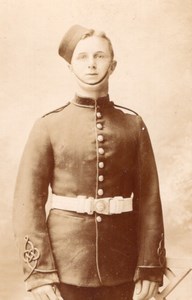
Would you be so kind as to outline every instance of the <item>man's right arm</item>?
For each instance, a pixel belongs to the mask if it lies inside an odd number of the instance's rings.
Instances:
[[[53,167],[53,154],[48,132],[45,123],[44,119],[40,119],[35,124],[28,139],[21,161],[17,178],[15,191],[13,215],[14,230],[19,249],[20,255],[23,265],[27,290],[30,290],[40,286],[60,282],[56,270],[47,228],[46,221],[45,205],[48,197],[48,187],[51,179]]]

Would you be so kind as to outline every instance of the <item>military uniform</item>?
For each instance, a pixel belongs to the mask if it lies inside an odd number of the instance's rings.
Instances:
[[[73,100],[64,107],[48,114],[36,122],[28,139],[20,165],[16,186],[15,196],[14,219],[15,231],[19,245],[28,290],[45,284],[62,282],[73,285],[86,287],[115,286],[129,281],[143,279],[162,282],[163,270],[165,257],[163,231],[163,224],[157,172],[150,140],[147,129],[141,117],[116,107],[108,96],[96,100],[76,96]],[[49,185],[54,195],[75,198],[82,196],[87,198],[102,199],[108,197],[120,197],[127,198],[133,195],[133,211],[109,215],[96,212],[92,214],[82,213],[52,208],[46,221],[45,209]]]

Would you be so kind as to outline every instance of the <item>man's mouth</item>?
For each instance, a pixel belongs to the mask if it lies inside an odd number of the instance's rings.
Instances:
[[[97,73],[87,73],[86,76],[90,76],[99,75]]]

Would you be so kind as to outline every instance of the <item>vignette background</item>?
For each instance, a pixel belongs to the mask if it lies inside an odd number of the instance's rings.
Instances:
[[[104,30],[112,41],[118,63],[116,71],[111,77],[110,92],[111,99],[118,104],[126,106],[138,112],[143,118],[149,130],[155,154],[159,175],[165,223],[167,255],[173,257],[192,257],[191,231],[192,227],[192,206],[191,202],[192,192],[192,98],[192,1],[186,0],[129,0],[94,0],[66,0],[6,1],[0,0],[0,40],[1,44],[0,53],[0,78],[2,82],[2,87],[0,91],[0,185],[1,201],[0,218],[0,297],[5,300],[15,300],[28,299],[29,295],[25,293],[22,277],[21,267],[18,260],[18,254],[13,235],[12,222],[12,202],[15,182],[19,161],[29,132],[35,120],[50,111],[63,105],[74,97],[73,83],[71,75],[64,60],[57,55],[58,46],[65,31],[73,24],[79,24],[89,27]],[[192,290],[190,285],[191,275],[168,299],[178,300],[182,299],[188,300],[192,299]]]

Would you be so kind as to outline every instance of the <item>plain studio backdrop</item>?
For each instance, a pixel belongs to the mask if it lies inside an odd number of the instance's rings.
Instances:
[[[0,298],[4,300],[16,300],[29,299],[24,289],[21,267],[18,258],[18,251],[14,240],[12,226],[12,202],[15,182],[19,161],[28,135],[35,120],[44,114],[63,105],[74,97],[74,86],[71,75],[64,60],[57,53],[58,46],[64,33],[71,25],[76,24],[103,30],[108,34],[112,41],[118,63],[117,68],[110,81],[110,99],[118,104],[126,106],[138,112],[143,118],[149,129],[158,168],[165,223],[167,255],[174,257],[187,257],[192,256],[191,232],[192,226],[192,213],[191,209],[192,187],[192,65],[192,1],[182,0],[94,0],[66,0],[6,1],[0,0],[0,7],[0,75],[1,79],[0,102],[0,172],[0,192],[1,196],[0,223],[1,244],[0,255]],[[192,292],[190,282],[186,279],[168,299],[182,299],[188,300],[192,299]]]

